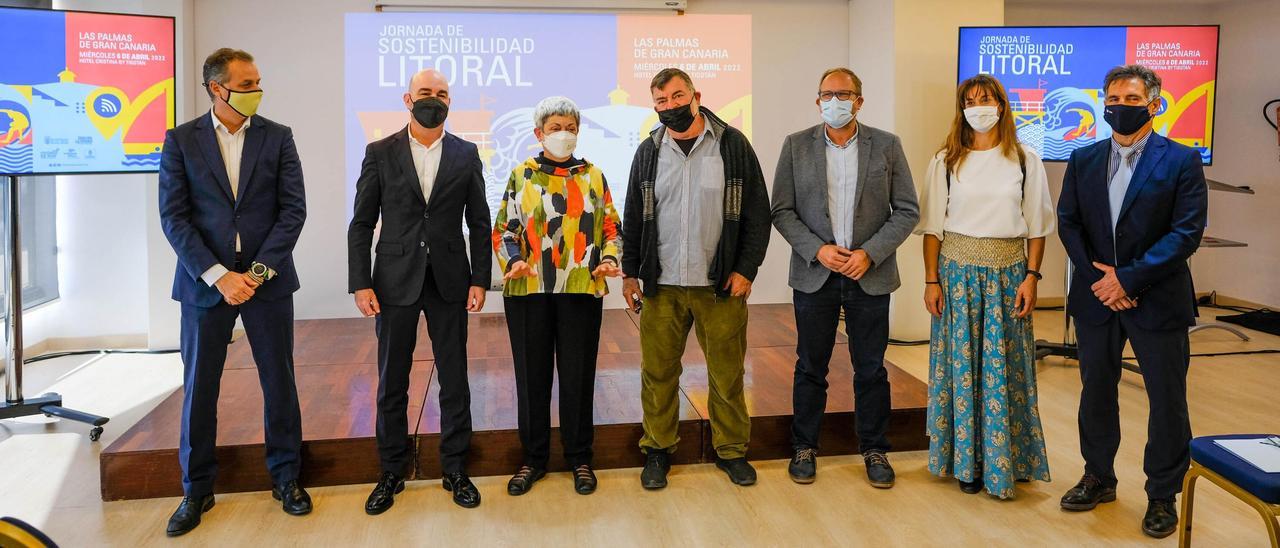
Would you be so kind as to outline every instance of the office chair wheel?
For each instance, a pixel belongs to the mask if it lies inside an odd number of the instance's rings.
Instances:
[[[102,427],[95,427],[89,431],[89,438],[91,442],[98,442],[104,430]]]

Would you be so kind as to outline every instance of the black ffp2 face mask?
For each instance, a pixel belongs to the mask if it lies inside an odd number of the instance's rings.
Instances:
[[[412,112],[416,121],[424,127],[433,129],[442,125],[447,117],[449,106],[437,97],[427,97],[418,100],[413,103]]]
[[[662,124],[678,133],[686,132],[693,123],[695,119],[692,102],[689,104],[675,107],[662,111],[658,111],[659,119]]]
[[[1127,136],[1138,132],[1152,117],[1148,109],[1149,103],[1145,105],[1107,105],[1104,110],[1104,119],[1116,134]]]

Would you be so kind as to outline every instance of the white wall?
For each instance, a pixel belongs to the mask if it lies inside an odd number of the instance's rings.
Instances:
[[[1215,135],[1215,165],[1205,170],[1208,177],[1232,184],[1251,186],[1257,194],[1252,196],[1214,192],[1210,193],[1209,233],[1215,236],[1248,242],[1248,249],[1203,249],[1192,262],[1197,291],[1217,290],[1221,294],[1280,309],[1280,289],[1274,281],[1280,269],[1280,222],[1280,148],[1275,131],[1262,120],[1261,109],[1267,101],[1280,98],[1280,71],[1276,66],[1276,55],[1280,50],[1280,2],[1273,0],[1237,0],[1213,9],[1213,17],[1222,24]]]

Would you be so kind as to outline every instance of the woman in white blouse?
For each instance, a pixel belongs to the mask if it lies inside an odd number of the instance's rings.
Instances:
[[[1018,142],[1013,113],[1002,85],[989,75],[979,75],[962,82],[956,93],[956,112],[949,136],[929,167],[927,180],[920,196],[921,220],[915,232],[924,235],[925,305],[932,316],[930,360],[928,431],[930,439],[929,471],[941,477],[954,476],[965,493],[975,493],[983,489],[1000,498],[1013,497],[1015,481],[1050,480],[1041,422],[1038,413],[1032,321],[1045,238],[1055,230],[1054,212],[1043,164],[1036,153]]]

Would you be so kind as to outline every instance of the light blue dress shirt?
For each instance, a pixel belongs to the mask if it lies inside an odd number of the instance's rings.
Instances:
[[[717,138],[708,122],[687,156],[665,130],[659,150],[655,185],[656,211],[658,226],[658,255],[661,271],[657,281],[661,285],[671,285],[689,287],[704,287],[714,284],[709,278],[710,269],[723,228],[723,201],[725,181],[724,166]]]
[[[832,225],[832,231],[836,244],[850,250],[853,244],[853,228],[855,217],[855,203],[858,180],[858,133],[854,134],[844,146],[839,146],[830,139],[824,128],[827,187],[828,191],[827,200],[828,211]]]

